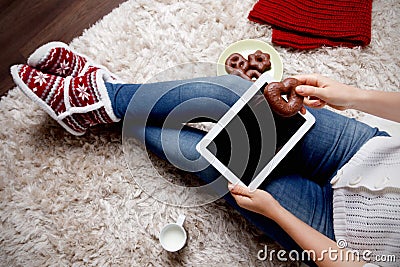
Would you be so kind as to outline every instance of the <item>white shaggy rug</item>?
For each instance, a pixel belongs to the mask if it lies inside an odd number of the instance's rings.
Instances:
[[[280,248],[255,229],[221,200],[204,206],[189,209],[173,207],[157,202],[139,189],[127,168],[122,150],[120,126],[113,126],[102,129],[96,128],[83,137],[74,137],[67,133],[24,96],[17,88],[0,100],[0,198],[0,266],[133,266],[223,265],[238,266],[298,266],[296,262],[292,264],[257,260],[257,252],[267,245],[271,249]],[[271,28],[248,22],[247,15],[256,0],[219,1],[203,0],[131,0],[123,4],[70,43],[78,51],[88,55],[129,82],[144,82],[161,71],[180,63],[200,61],[216,62],[219,55],[226,46],[240,39],[253,38],[271,42]],[[344,82],[368,89],[395,91],[400,89],[400,0],[375,0],[373,6],[373,23],[372,42],[366,49],[326,48],[302,52],[276,46],[284,62],[284,77],[300,73],[319,72]],[[187,217],[185,225],[189,237],[186,247],[178,253],[168,253],[163,251],[158,241],[158,233],[163,225],[176,219],[179,213],[184,213]],[[345,112],[348,116],[363,117],[359,112]],[[399,126],[395,124],[384,124],[396,130]],[[146,177],[145,173],[136,173],[132,174]]]

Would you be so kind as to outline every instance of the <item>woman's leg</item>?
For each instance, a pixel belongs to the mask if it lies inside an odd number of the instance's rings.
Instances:
[[[195,147],[204,135],[204,132],[185,126],[183,124],[199,117],[215,121],[219,120],[226,112],[252,84],[252,83],[236,76],[226,75],[227,76],[210,77],[176,81],[153,83],[141,85],[117,84],[107,84],[108,91],[114,110],[120,117],[124,116],[123,139],[135,138],[145,145],[148,149],[178,168],[187,171],[195,173],[200,172],[203,180],[208,183],[213,182],[213,189],[221,196],[227,193],[226,181],[223,177],[224,185],[214,180],[220,175],[214,168],[208,167],[209,163],[198,153]],[[181,149],[182,145],[186,149]]]
[[[131,119],[145,120],[148,123],[163,123],[172,110],[179,107],[180,111],[174,114],[174,119],[176,123],[185,123],[193,117],[211,117],[210,119],[216,120],[226,112],[251,85],[252,83],[233,75],[199,78],[188,80],[170,81],[166,82],[152,83],[140,85],[136,84],[117,84],[107,83],[106,85],[113,109],[117,116],[120,118],[127,116]]]

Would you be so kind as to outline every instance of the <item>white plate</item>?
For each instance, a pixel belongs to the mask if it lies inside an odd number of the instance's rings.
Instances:
[[[234,43],[227,47],[221,54],[218,60],[218,64],[217,75],[223,75],[228,74],[225,69],[225,61],[231,54],[236,53],[240,53],[243,57],[247,59],[248,55],[253,53],[258,50],[261,50],[262,52],[270,54],[271,69],[266,72],[276,80],[281,81],[283,74],[283,64],[281,58],[276,50],[272,46],[265,42],[259,40],[253,39],[245,39]]]

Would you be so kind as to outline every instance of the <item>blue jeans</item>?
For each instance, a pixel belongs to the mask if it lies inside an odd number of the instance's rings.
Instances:
[[[279,203],[300,219],[320,232],[334,240],[332,209],[332,188],[329,181],[335,174],[359,149],[366,142],[373,137],[386,134],[357,121],[332,112],[325,109],[307,109],[316,119],[315,125],[311,129],[278,166],[271,175],[267,183],[262,185],[262,189],[266,190],[276,198]],[[165,151],[161,145],[160,138],[161,134],[176,134],[174,127],[169,128],[161,125],[173,108],[190,99],[202,99],[174,114],[175,123],[187,122],[196,116],[207,117],[216,120],[230,108],[252,83],[235,76],[228,76],[198,79],[189,81],[175,81],[142,85],[146,88],[144,95],[135,95],[140,85],[118,84],[106,84],[112,103],[113,109],[118,117],[122,118],[126,112],[134,112],[139,118],[148,114],[148,106],[152,104],[154,99],[159,99],[147,118],[148,123],[143,125],[147,131],[137,131],[138,138],[145,140],[146,147],[159,156],[165,159]],[[224,199],[236,209],[248,220],[270,237],[289,250],[295,249],[301,251],[298,245],[273,221],[258,214],[243,209],[238,206],[230,194],[225,194]],[[197,144],[206,133],[190,127],[184,127],[180,133],[179,148],[171,147],[166,149],[179,149],[187,158],[196,159],[201,157],[195,148]],[[209,182],[214,180],[221,175],[212,167],[195,173],[204,181]],[[129,102],[134,95],[140,99],[131,110],[127,110]],[[219,108],[213,108],[214,100],[220,101],[225,105],[215,105]]]

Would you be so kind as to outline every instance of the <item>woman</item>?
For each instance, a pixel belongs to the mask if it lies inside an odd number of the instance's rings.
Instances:
[[[182,128],[174,127],[198,116],[217,119],[228,110],[249,87],[251,83],[235,76],[226,76],[196,79],[187,81],[174,81],[141,85],[122,83],[104,67],[96,65],[88,58],[75,52],[64,43],[54,42],[40,47],[30,56],[26,65],[12,66],[11,71],[14,80],[24,93],[38,104],[68,131],[75,135],[82,135],[93,125],[120,121],[128,111],[136,119],[131,130],[133,135],[144,142],[148,148],[159,156],[186,170],[190,169],[204,181],[208,183],[218,178],[220,174],[211,166],[201,169],[189,165],[179,155],[196,162],[201,157],[195,149],[196,144],[201,140],[205,132],[186,126]],[[270,183],[263,185],[263,191],[248,192],[243,188],[234,187],[224,198],[252,223],[287,249],[301,252],[310,246],[303,244],[303,237],[296,236],[289,226],[283,223],[293,219],[295,229],[305,231],[321,239],[324,235],[328,238],[323,246],[330,245],[329,240],[335,240],[332,209],[333,191],[330,181],[335,175],[360,149],[363,145],[376,136],[387,136],[387,134],[363,124],[324,109],[309,109],[316,119],[315,125],[278,166],[271,175]],[[315,85],[321,89],[316,92],[310,93],[315,87],[298,87],[298,94],[314,95],[320,99],[305,102],[310,106],[319,107],[326,103],[339,107],[348,108],[353,106],[344,105],[340,101],[347,92],[358,92],[358,89],[348,87],[318,76],[297,76],[303,84]],[[400,102],[398,93],[388,98],[383,93],[373,100],[388,101],[384,114],[389,116],[397,109],[395,117],[399,119],[399,111],[395,104]],[[174,108],[186,102],[191,102],[174,114],[172,124],[165,125],[165,121]],[[165,146],[161,140],[175,137],[179,135],[179,145]],[[330,88],[339,84],[341,94],[331,96]],[[379,115],[380,109],[375,113],[374,107],[364,106],[359,109],[371,108],[375,114]],[[135,105],[129,105],[132,98],[136,98]]]
[[[251,192],[246,188],[230,184],[229,189],[239,206],[260,214],[274,221],[294,239],[303,249],[315,252],[314,258],[320,266],[363,266],[366,260],[375,260],[379,264],[396,266],[396,262],[383,262],[393,255],[398,261],[400,254],[399,240],[400,236],[400,178],[398,174],[400,170],[400,139],[378,137],[370,140],[362,147],[338,173],[334,179],[329,183],[329,178],[323,186],[331,190],[331,183],[335,189],[333,204],[335,224],[335,232],[338,243],[334,242],[332,237],[325,236],[297,218],[266,191],[258,190]],[[326,104],[337,109],[342,110],[353,108],[395,121],[400,122],[400,93],[393,93],[361,90],[357,88],[339,83],[319,75],[300,75],[295,77],[304,85],[296,87],[296,92],[306,97],[313,97],[314,101],[306,98],[305,104],[311,107],[320,108]],[[338,255],[350,255],[344,245],[356,250],[360,258],[344,257],[339,261]],[[323,253],[331,249],[337,249],[336,257],[330,257]],[[368,172],[375,173],[368,176]]]

